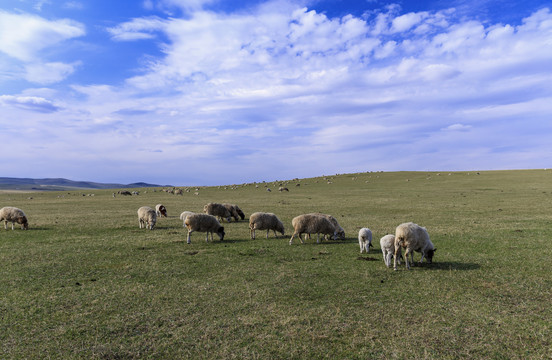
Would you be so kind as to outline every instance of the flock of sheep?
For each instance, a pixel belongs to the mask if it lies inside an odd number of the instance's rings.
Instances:
[[[429,238],[427,229],[416,224],[410,222],[401,224],[396,229],[395,235],[389,234],[379,239],[384,262],[386,266],[390,268],[392,257],[394,270],[400,265],[402,256],[402,249],[405,249],[404,259],[408,270],[410,268],[408,254],[413,264],[413,252],[421,252],[421,264],[424,258],[431,264],[436,249]],[[231,204],[208,203],[204,207],[204,213],[197,213],[186,211],[181,213],[180,218],[188,231],[187,244],[191,244],[191,234],[195,232],[206,232],[206,241],[209,241],[209,234],[213,242],[213,233],[217,234],[222,242],[225,235],[224,227],[220,224],[224,218],[229,223],[232,217],[237,221],[246,217],[243,212],[237,205]],[[334,240],[345,239],[345,231],[339,224],[336,218],[330,215],[319,213],[301,214],[291,220],[294,231],[289,242],[291,246],[296,236],[303,243],[302,235],[305,234],[305,238],[310,238],[311,234],[316,234],[318,244],[320,240],[320,235],[331,236]],[[250,238],[255,239],[255,230],[266,230],[266,239],[271,230],[276,237],[278,232],[285,236],[284,225],[274,213],[254,212],[249,219]],[[139,228],[153,229],[159,216],[167,217],[167,211],[164,205],[158,204],[155,209],[145,206],[138,208]],[[360,253],[369,252],[369,248],[372,247],[372,231],[367,228],[361,228],[358,235]]]
[[[413,264],[413,252],[421,252],[421,264],[424,258],[431,264],[436,249],[429,238],[427,229],[416,224],[410,222],[401,224],[396,228],[395,235],[389,234],[384,236],[380,239],[380,243],[384,264],[390,268],[392,257],[394,270],[400,265],[402,254],[402,249],[405,249],[404,259],[408,270],[410,269],[409,254]],[[204,213],[197,213],[186,211],[181,213],[180,218],[188,230],[187,243],[191,244],[191,233],[196,232],[205,232],[207,242],[210,234],[213,242],[213,233],[217,234],[222,242],[225,235],[224,228],[219,221],[225,220],[230,223],[232,217],[236,221],[245,219],[245,214],[237,205],[231,204],[208,203],[204,207]],[[291,220],[294,231],[289,242],[290,246],[296,236],[303,243],[302,235],[310,238],[311,234],[316,234],[318,244],[320,240],[320,235],[331,236],[334,240],[345,239],[345,231],[339,224],[336,218],[330,215],[319,213],[301,214]],[[274,213],[254,212],[249,219],[250,238],[255,239],[255,230],[266,230],[266,239],[271,230],[276,237],[278,232],[285,236],[284,225]],[[153,230],[157,221],[157,217],[167,217],[167,210],[164,205],[159,204],[153,209],[147,206],[140,207],[138,211],[139,227]],[[5,229],[8,230],[8,222],[12,222],[12,231],[15,224],[20,224],[22,229],[28,229],[28,221],[26,215],[21,209],[14,207],[2,207],[0,211],[0,221],[4,221]],[[367,228],[361,228],[358,235],[360,253],[368,253],[372,244],[372,231]]]

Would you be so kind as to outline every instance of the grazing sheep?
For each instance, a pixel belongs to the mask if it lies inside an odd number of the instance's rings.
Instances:
[[[209,203],[204,206],[204,212],[209,215],[212,215],[218,217],[221,222],[223,218],[227,220],[227,222],[231,222],[231,214],[225,206],[221,204],[217,203]]]
[[[160,217],[167,217],[167,210],[165,206],[161,204],[157,204],[155,210],[156,208],[156,215]]]
[[[391,234],[390,234],[383,236],[380,240],[380,245],[383,256],[383,258],[385,265],[389,268],[391,265],[391,259],[394,255],[395,253],[395,236]],[[400,262],[401,252],[399,248],[398,261],[398,262],[400,266]]]
[[[231,215],[235,220],[236,222],[240,220],[239,219],[240,216],[236,209],[235,205],[227,203],[223,203],[222,205],[229,211]]]
[[[246,219],[245,218],[245,215],[243,211],[236,205],[234,204],[235,209],[242,220]]]
[[[314,215],[318,215],[326,217],[334,226],[336,229],[339,239],[344,240],[345,240],[345,233],[344,229],[340,226],[336,218],[331,215],[319,213],[313,213]]]
[[[17,223],[21,225],[21,229],[26,230],[28,229],[28,221],[26,216],[22,210],[18,208],[14,207],[3,207],[0,211],[0,221],[4,220],[5,226],[6,231],[8,222],[12,222],[12,230],[14,230],[14,224]]]
[[[153,230],[154,227],[156,223],[157,217],[155,210],[147,206],[144,206],[139,208],[137,212],[138,214],[139,221],[139,225],[140,229],[143,227],[148,229]]]
[[[361,255],[364,251],[369,254],[370,247],[374,247],[372,245],[372,233],[370,229],[364,227],[359,230],[358,238],[360,247],[360,251]]]
[[[301,243],[304,243],[301,236],[304,233],[308,234],[315,233],[317,234],[317,243],[320,242],[319,238],[319,234],[329,234],[333,235],[334,241],[337,237],[337,231],[335,227],[328,218],[321,215],[313,214],[304,214],[296,217],[292,219],[292,224],[294,231],[289,243],[291,245],[293,240],[296,235],[298,235]]]
[[[408,260],[408,256],[410,253],[412,262],[413,262],[413,251],[421,252],[422,256],[420,261],[420,265],[425,257],[430,265],[432,263],[432,259],[436,250],[430,239],[426,228],[420,226],[411,222],[408,223],[403,223],[396,228],[395,237],[394,268],[394,270],[397,270],[397,259],[399,256],[401,251],[401,247],[406,249],[404,257],[405,256],[406,267],[410,270],[410,265]]]
[[[119,191],[117,192],[121,195],[130,196],[132,195],[130,191],[126,191],[127,190],[123,191]]]
[[[213,242],[213,232],[217,233],[221,241],[224,239],[225,234],[224,229],[219,222],[216,217],[211,215],[205,214],[191,214],[186,217],[184,223],[188,230],[187,243],[190,244],[191,242],[191,234],[193,231],[206,232],[206,240],[208,243],[209,234],[211,234],[211,239]]]
[[[180,214],[180,218],[183,222],[183,226],[185,226],[185,221],[187,217],[188,216],[196,213],[189,211],[185,211]]]
[[[275,214],[272,213],[256,212],[250,215],[249,221],[250,235],[251,239],[255,239],[255,230],[267,230],[266,236],[267,240],[270,229],[274,231],[274,235],[277,237],[276,231],[280,232],[284,236],[285,236],[283,223],[281,222]]]

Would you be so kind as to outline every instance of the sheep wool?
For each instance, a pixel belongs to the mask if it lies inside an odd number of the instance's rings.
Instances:
[[[216,216],[221,222],[223,218],[227,220],[227,222],[231,222],[231,214],[225,206],[219,203],[209,203],[204,206],[204,213],[208,214],[209,215]]]
[[[16,222],[21,225],[21,229],[26,230],[28,229],[28,222],[27,218],[25,214],[21,209],[14,207],[4,207],[0,209],[0,221],[4,221],[6,231],[8,229],[7,225],[10,221],[12,224],[12,231]]]
[[[434,254],[436,250],[433,244],[430,240],[427,229],[411,222],[400,224],[396,229],[395,239],[394,270],[397,270],[397,260],[401,247],[406,249],[405,254],[405,260],[406,266],[410,271],[410,265],[408,260],[408,256],[410,253],[412,262],[413,262],[413,251],[421,252],[422,256],[420,261],[420,265],[425,257],[428,263],[431,265]]]
[[[140,229],[144,227],[145,228],[150,230],[154,230],[153,229],[156,223],[157,217],[156,212],[152,208],[147,206],[143,206],[138,209],[137,214],[138,212],[139,225]]]
[[[335,240],[337,237],[337,231],[335,227],[325,216],[314,214],[304,214],[296,217],[292,219],[292,224],[294,231],[289,243],[291,245],[294,238],[298,235],[301,243],[304,243],[301,237],[302,233],[310,234],[317,233],[317,243],[321,242],[319,241],[319,235],[322,234],[332,235]]]
[[[184,223],[188,230],[187,243],[190,244],[191,242],[191,233],[195,231],[202,232],[206,232],[206,242],[208,242],[209,234],[211,234],[211,239],[213,242],[213,233],[217,233],[221,241],[224,239],[225,234],[224,229],[219,222],[216,217],[208,214],[190,214],[185,218]]]
[[[391,234],[390,234],[383,236],[380,240],[380,245],[383,256],[383,260],[385,264],[388,268],[391,266],[391,259],[394,255],[395,251],[395,236]],[[399,251],[399,257],[398,262],[400,266],[400,249]]]
[[[359,230],[358,238],[360,249],[360,251],[361,255],[364,251],[368,254],[371,246],[372,248],[372,233],[370,229],[364,227]]]
[[[165,206],[161,204],[157,204],[155,208],[156,211],[156,215],[159,217],[167,217],[167,210]]]
[[[251,239],[255,239],[255,230],[267,230],[266,237],[268,240],[269,231],[272,230],[277,238],[276,231],[280,232],[285,237],[285,232],[283,223],[281,222],[275,214],[271,213],[260,212],[256,212],[251,215],[249,221],[250,235]]]

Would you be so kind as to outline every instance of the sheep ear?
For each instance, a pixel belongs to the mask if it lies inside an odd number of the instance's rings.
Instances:
[[[435,248],[433,249],[434,253],[437,249]]]

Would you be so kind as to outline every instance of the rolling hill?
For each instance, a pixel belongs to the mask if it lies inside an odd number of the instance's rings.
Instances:
[[[151,184],[140,182],[129,184],[103,183],[84,181],[75,181],[62,178],[46,178],[42,179],[22,178],[0,177],[0,190],[23,190],[46,191],[60,191],[72,189],[103,189],[126,188],[159,187],[163,185]]]

